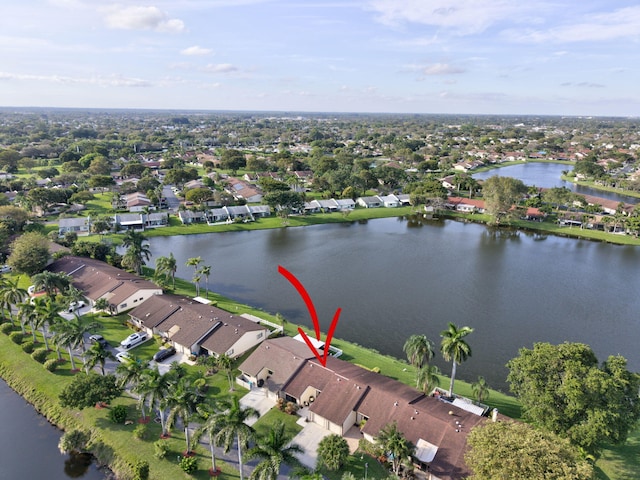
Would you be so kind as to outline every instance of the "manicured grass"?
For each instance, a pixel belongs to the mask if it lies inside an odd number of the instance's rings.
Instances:
[[[374,458],[365,453],[361,453],[357,451],[353,455],[349,455],[347,461],[339,471],[330,471],[323,467],[319,471],[324,477],[330,480],[341,480],[343,473],[347,471],[353,473],[356,479],[363,479],[365,476],[365,463],[366,465],[367,479],[387,479],[392,473],[384,467]]]
[[[638,478],[640,470],[640,425],[631,433],[625,445],[606,447],[596,464],[596,470],[597,478],[603,480],[633,480]]]
[[[292,437],[301,431],[302,427],[295,422],[300,418],[298,415],[290,415],[281,411],[275,407],[259,418],[257,422],[253,426],[257,433],[257,436],[265,436],[267,433],[278,420],[285,424],[285,432]]]

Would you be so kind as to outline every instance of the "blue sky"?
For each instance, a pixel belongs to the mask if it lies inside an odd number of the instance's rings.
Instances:
[[[105,0],[3,0],[0,18],[0,106],[91,107],[181,109],[423,113],[595,115],[637,116],[640,112],[640,5],[637,1],[599,0],[570,1],[562,0],[332,0],[143,0],[112,2]]]

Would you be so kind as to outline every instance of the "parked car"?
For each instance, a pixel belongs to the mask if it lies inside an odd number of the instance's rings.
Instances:
[[[78,301],[74,301],[70,303],[68,308],[68,312],[72,313],[73,312],[84,307],[87,304],[83,301],[82,300]]]
[[[154,354],[153,359],[154,361],[159,362],[160,362],[172,356],[176,353],[176,351],[175,347],[171,346],[168,347],[160,350]]]
[[[11,266],[7,265],[4,265],[0,266],[0,273],[8,273],[12,271],[12,270]]]
[[[126,349],[129,349],[147,340],[147,333],[137,332],[130,335],[119,344]]]
[[[120,352],[116,354],[116,358],[118,362],[123,363],[125,363],[133,361],[133,358],[130,353],[125,351],[126,352]]]
[[[92,344],[98,343],[104,346],[105,347],[109,346],[108,345],[107,341],[101,336],[103,335],[95,334],[94,335],[90,335],[89,339]]]

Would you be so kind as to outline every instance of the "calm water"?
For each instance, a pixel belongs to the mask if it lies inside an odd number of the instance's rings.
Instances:
[[[299,278],[314,301],[325,330],[337,307],[344,309],[335,335],[402,358],[402,346],[409,334],[422,333],[437,342],[448,321],[476,329],[468,339],[473,349],[473,357],[459,368],[459,378],[474,380],[481,374],[494,386],[504,388],[507,361],[517,355],[519,348],[541,341],[557,343],[567,340],[589,343],[602,361],[609,354],[622,354],[629,360],[631,369],[640,370],[640,358],[637,347],[640,330],[637,314],[640,308],[639,289],[640,249],[579,240],[488,229],[482,225],[449,221],[423,224],[393,218],[346,225],[330,225],[274,230],[157,238],[152,238],[151,247],[154,257],[173,252],[179,265],[178,276],[191,280],[194,268],[183,266],[189,257],[202,256],[204,265],[212,265],[210,288],[225,295],[273,313],[280,312],[290,321],[312,326],[303,302],[293,287],[276,270],[281,264]],[[440,366],[447,372],[449,368],[439,359]]]
[[[638,203],[639,199],[634,197],[601,191],[562,180],[562,171],[571,170],[570,166],[562,164],[555,164],[547,163],[533,162],[531,163],[513,165],[478,173],[471,175],[477,180],[484,180],[496,175],[511,177],[521,179],[527,186],[535,186],[544,188],[565,187],[579,194],[590,195],[612,200],[633,204]]]
[[[0,425],[2,425],[2,435],[0,435],[0,480],[33,479],[62,480],[72,478],[81,478],[87,480],[98,480],[106,477],[95,468],[81,458],[61,455],[57,447],[61,434],[59,430],[50,424],[16,393],[8,387],[4,381],[0,380]]]

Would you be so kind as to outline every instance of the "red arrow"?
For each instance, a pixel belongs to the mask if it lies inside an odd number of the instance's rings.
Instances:
[[[281,266],[278,266],[278,272],[284,276],[296,289],[304,301],[310,314],[314,326],[316,339],[320,342],[320,327],[318,318],[315,307],[308,293],[300,281],[290,272]],[[305,332],[298,326],[298,331],[307,345],[322,365],[326,367],[327,357],[331,341],[341,313],[341,308],[338,308],[335,313],[326,337],[323,355],[321,356],[317,349],[313,345]]]

